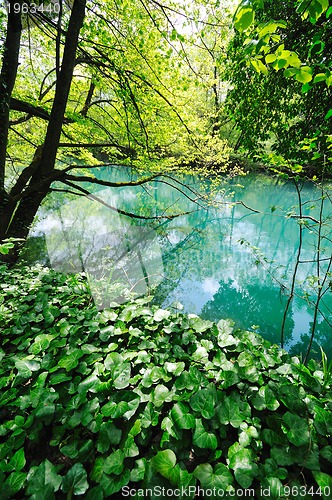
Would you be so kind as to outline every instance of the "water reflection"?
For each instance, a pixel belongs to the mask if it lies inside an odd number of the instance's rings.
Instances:
[[[110,210],[101,204],[92,201],[86,197],[59,204],[56,209],[43,216],[34,229],[34,236],[42,234],[45,238],[49,265],[53,268],[65,272],[86,272],[97,308],[101,309],[109,306],[112,300],[122,303],[129,297],[128,293],[143,295],[151,292],[159,284],[163,277],[163,267],[160,246],[155,231],[149,227],[137,226],[129,220],[124,219],[118,212]],[[98,190],[98,197],[108,203],[117,203],[110,189]],[[127,199],[132,198],[127,195]]]
[[[125,218],[101,205],[85,198],[65,203],[57,197],[58,208],[40,214],[40,221],[33,230],[32,236],[46,237],[49,260],[53,267],[67,271],[86,270],[104,283],[98,298],[100,308],[108,304],[100,298],[110,284],[121,283],[142,294],[155,287],[155,301],[169,307],[174,302],[181,302],[186,312],[199,314],[205,318],[217,321],[221,318],[233,318],[236,327],[249,328],[255,325],[263,336],[273,342],[279,342],[282,319],[295,264],[299,241],[299,227],[297,219],[293,217],[298,212],[296,191],[292,183],[282,183],[263,175],[251,175],[231,182],[227,187],[230,196],[226,197],[224,188],[215,194],[215,204],[208,209],[198,209],[190,200],[168,185],[153,184],[148,188],[109,188],[98,191],[98,196],[120,209],[145,214],[162,213],[169,205],[180,211],[193,212],[175,219],[152,225]],[[308,281],[308,276],[316,274],[315,254],[317,242],[316,227],[309,222],[303,231],[303,245],[296,283],[296,292],[286,323],[285,334],[286,348],[298,352],[304,351],[309,337],[313,315],[311,300],[315,301],[316,293]],[[332,301],[330,292],[326,292],[321,305],[323,316],[319,316],[316,341],[330,351]],[[331,253],[331,226],[328,219],[323,228],[325,238],[320,257],[329,259]],[[119,181],[128,179],[134,173],[113,169],[99,172],[100,177]],[[319,200],[320,194],[313,185],[306,184],[301,193],[303,201]],[[319,201],[303,204],[303,214],[315,219],[319,210]],[[325,273],[328,263],[328,259],[321,264],[321,272]],[[330,216],[330,204],[326,203],[325,216]],[[195,185],[196,179],[188,177],[187,182]]]

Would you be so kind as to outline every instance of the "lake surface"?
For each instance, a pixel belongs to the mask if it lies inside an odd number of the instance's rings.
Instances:
[[[245,177],[235,178],[218,187],[207,181],[202,182],[193,176],[180,179],[187,187],[168,181],[170,185],[156,182],[144,186],[113,188],[91,185],[94,197],[100,200],[57,194],[47,200],[32,231],[26,257],[31,261],[40,261],[65,272],[85,271],[90,279],[94,298],[99,308],[107,307],[112,300],[125,301],[127,296],[124,288],[141,295],[153,290],[154,301],[165,307],[180,307],[178,303],[182,304],[185,312],[193,313],[214,321],[224,318],[231,318],[237,327],[256,330],[264,337],[274,343],[280,343],[280,333],[283,315],[290,289],[299,246],[300,229],[298,195],[294,184],[259,174],[251,174]],[[308,183],[301,187],[302,212],[305,217],[302,221],[302,248],[295,283],[295,293],[288,312],[285,328],[285,347],[292,353],[304,353],[310,336],[317,293],[317,258],[318,226],[313,220],[319,218],[321,191]],[[324,280],[324,291],[317,322],[314,347],[317,352],[319,343],[331,357],[332,319],[332,303],[331,276]],[[322,284],[332,252],[331,201],[328,197],[324,200],[319,269]],[[107,167],[95,171],[98,178],[119,182],[137,178],[136,173],[122,167]],[[162,215],[166,213],[187,213],[174,219],[144,220],[134,219],[121,215],[120,209],[145,216]],[[212,192],[212,203],[202,199],[198,205],[192,201],[197,196],[191,191]],[[331,194],[330,186],[325,186],[327,194]]]

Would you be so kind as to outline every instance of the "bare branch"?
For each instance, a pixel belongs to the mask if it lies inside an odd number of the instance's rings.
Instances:
[[[39,146],[35,143],[34,143],[26,137],[24,136],[15,129],[16,128],[10,127],[10,131],[11,130],[14,132],[25,141],[34,147],[36,148]]]
[[[133,149],[126,146],[122,146],[116,143],[63,143],[59,143],[59,147],[64,148],[99,148],[112,147],[116,148],[124,154],[131,157],[136,155],[136,151]]]
[[[96,86],[92,79],[91,81],[89,89],[84,103],[83,107],[80,112],[80,114],[84,117],[86,117],[89,107],[90,108],[93,95],[94,91]]]
[[[189,211],[176,214],[169,215],[155,216],[144,216],[124,211],[113,206],[109,204],[100,198],[92,194],[88,191],[82,187],[78,186],[73,183],[66,180],[62,180],[63,183],[71,187],[80,191],[86,195],[90,199],[95,201],[120,214],[131,218],[145,220],[160,220],[164,219],[171,220],[178,217],[183,215],[187,215],[193,213],[193,211]]]
[[[151,176],[135,181],[118,182],[106,181],[101,180],[94,177],[84,176],[68,175],[67,172],[75,168],[75,166],[69,166],[63,170],[58,172],[58,179],[62,181],[68,180],[69,181],[84,182],[88,182],[99,185],[103,186],[112,187],[118,187],[141,186],[147,183],[152,181],[168,185],[178,191],[184,196],[192,202],[204,209],[206,208],[198,203],[198,199],[203,197],[195,191],[195,190],[169,175],[165,174],[155,174]],[[163,179],[169,179],[178,184],[196,196],[195,200],[185,193],[185,191],[177,186]],[[254,211],[253,209],[250,210]]]
[[[147,178],[144,178],[137,181],[117,182],[105,181],[98,179],[94,177],[84,176],[67,175],[66,172],[67,168],[63,171],[58,171],[65,174],[60,180],[63,181],[67,180],[70,181],[83,182],[87,182],[100,185],[102,186],[113,187],[138,186],[144,184],[153,180],[162,174],[156,174]]]
[[[41,118],[45,120],[49,120],[50,118],[48,111],[41,107],[32,105],[24,101],[15,98],[11,98],[10,101],[10,109],[13,110],[22,112]]]
[[[303,220],[306,219],[313,221],[315,223],[319,224],[319,221],[313,217],[311,216],[305,216],[301,214],[302,215],[290,215],[291,219],[292,218]]]

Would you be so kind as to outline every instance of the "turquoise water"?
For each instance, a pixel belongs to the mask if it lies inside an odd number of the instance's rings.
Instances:
[[[93,282],[95,301],[100,308],[105,307],[113,300],[126,300],[125,288],[141,295],[153,290],[154,300],[165,307],[179,307],[180,302],[185,312],[199,315],[206,319],[217,321],[222,318],[231,318],[237,327],[255,330],[272,342],[279,343],[282,320],[296,262],[300,234],[298,196],[294,184],[259,174],[233,179],[213,190],[212,203],[201,200],[198,206],[192,200],[197,196],[191,191],[212,192],[212,186],[207,180],[203,185],[195,176],[182,179],[187,187],[178,186],[184,194],[173,186],[160,183],[152,183],[144,187],[102,188],[93,186],[94,194],[103,204],[87,198],[63,197],[58,194],[44,206],[32,231],[28,253],[33,261],[40,259],[58,269],[65,271],[85,271]],[[319,218],[321,192],[309,183],[300,187],[303,214],[302,247],[296,280],[295,292],[285,325],[285,347],[293,353],[304,353],[311,332],[314,306],[317,296],[317,258],[318,226],[314,220]],[[314,350],[318,351],[318,343],[331,355],[332,294],[329,285],[331,277],[324,278],[331,254],[331,202],[327,196],[324,202],[319,271],[325,292],[321,301],[316,329]],[[127,169],[111,167],[100,170],[97,175],[101,178],[118,182],[136,178],[135,173]],[[173,213],[190,212],[173,219],[147,220],[133,219],[122,215],[116,210],[125,210],[145,216],[163,215],[168,207]]]

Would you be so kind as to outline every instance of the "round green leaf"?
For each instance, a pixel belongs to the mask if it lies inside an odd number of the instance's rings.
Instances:
[[[26,462],[24,450],[24,448],[20,448],[13,456],[10,461],[8,465],[9,466],[9,470],[16,471],[20,471],[25,466]]]
[[[318,407],[319,406],[315,406],[315,408],[314,425],[318,433],[324,436],[332,434],[332,416],[331,412]]]
[[[266,409],[273,411],[275,411],[280,405],[275,396],[272,390],[267,386],[262,386],[259,390],[257,394],[253,397],[252,401],[253,407],[260,411]]]
[[[258,467],[254,460],[254,456],[253,451],[246,448],[240,449],[231,456],[229,463],[229,467],[234,470],[235,478],[242,488],[248,488],[252,483],[253,479],[257,476],[258,472]]]
[[[127,387],[128,387],[130,378],[131,376],[131,367],[130,363],[122,363],[122,364],[114,368],[113,374],[114,380],[114,387],[117,389],[123,389]]]
[[[13,494],[18,492],[23,486],[26,480],[27,476],[27,474],[23,472],[15,471],[16,472],[12,472],[6,480],[4,485],[8,486],[10,490]]]
[[[299,72],[295,75],[295,79],[300,82],[305,84],[306,83],[310,82],[312,79],[312,69],[310,68],[307,69],[301,68]]]
[[[80,463],[76,463],[71,468],[63,479],[61,487],[62,491],[66,493],[72,491],[74,495],[83,495],[87,490],[89,486],[87,479],[87,474],[82,464]]]
[[[287,436],[290,442],[297,446],[308,444],[310,440],[310,437],[307,420],[303,417],[302,418],[290,412],[286,412],[282,418],[283,424],[283,429]]]
[[[112,422],[104,422],[100,427],[98,439],[97,444],[97,450],[101,453],[107,452],[111,444],[115,445],[119,444],[121,438],[122,432],[121,430],[116,428]]]
[[[218,415],[220,422],[224,425],[230,424],[237,429],[245,419],[246,417],[241,411],[239,407],[237,402],[231,397],[225,397],[221,403],[218,409]]]
[[[324,490],[327,492],[332,492],[332,476],[329,475],[325,473],[317,471],[313,471],[313,475],[318,485],[322,490],[323,492]],[[329,499],[330,495],[328,495]]]
[[[130,471],[126,468],[123,473],[119,476],[113,475],[110,476],[104,473],[101,478],[100,483],[104,491],[104,498],[108,498],[115,493],[121,490],[123,486],[127,485],[130,479]]]
[[[164,477],[168,479],[173,479],[174,475],[174,469],[176,465],[176,456],[174,452],[170,449],[166,449],[157,453],[157,454],[152,460],[152,465],[155,470]]]
[[[161,384],[155,388],[153,396],[153,402],[156,407],[159,407],[163,405],[165,401],[171,401],[171,397],[169,389],[165,386]]]
[[[59,490],[62,481],[62,477],[58,474],[55,466],[49,461],[46,459],[38,466],[30,468],[27,479],[28,483],[27,489],[27,493],[32,496],[28,497],[35,500],[46,500],[54,498],[54,492]]]
[[[212,466],[206,463],[198,465],[192,474],[196,477],[200,482],[201,487],[207,489],[214,488],[224,490],[230,485],[233,484],[233,477],[227,466],[223,464],[217,464],[213,470]]]
[[[170,314],[170,312],[166,310],[162,309],[158,309],[157,312],[156,310],[153,317],[154,321],[159,322],[165,319],[169,318]]]
[[[190,399],[190,405],[193,410],[197,412],[205,418],[210,420],[214,416],[215,412],[215,403],[216,405],[215,391],[211,388],[207,388],[199,391],[194,394]]]
[[[203,449],[209,449],[214,450],[217,448],[218,444],[217,438],[215,434],[211,432],[206,431],[201,419],[196,419],[196,424],[195,431],[193,437],[193,444]]]
[[[143,480],[145,476],[145,473],[147,466],[145,457],[140,459],[136,460],[134,468],[131,470],[130,479],[133,482],[137,482]]]
[[[183,362],[165,362],[164,367],[167,372],[174,374],[174,376],[178,376],[182,373],[185,368],[185,363]]]
[[[78,366],[79,360],[84,354],[80,349],[75,349],[66,356],[60,359],[58,366],[65,368],[66,371],[69,371]]]
[[[15,362],[15,367],[17,368],[19,376],[25,379],[31,377],[33,371],[35,371],[39,370],[40,366],[40,364],[36,361],[25,358],[26,359],[19,360]]]
[[[105,473],[109,474],[113,474],[117,475],[121,474],[124,468],[124,458],[125,458],[124,454],[122,450],[118,449],[113,453],[111,455],[107,456],[104,462],[103,469]]]
[[[171,413],[172,418],[174,422],[179,429],[191,429],[195,427],[195,418],[191,415],[189,406],[182,402],[178,402],[173,406]]]

